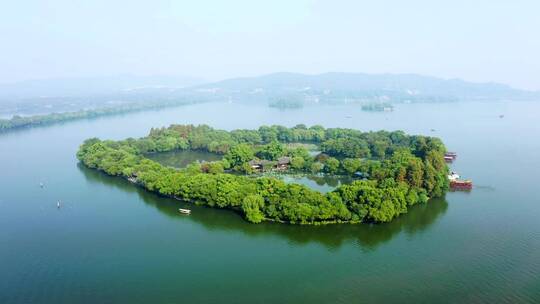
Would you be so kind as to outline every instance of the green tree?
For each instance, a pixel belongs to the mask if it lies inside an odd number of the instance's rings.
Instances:
[[[208,173],[211,174],[217,174],[222,173],[224,172],[224,168],[222,162],[206,162],[201,165],[201,168],[202,172]]]
[[[310,167],[311,172],[315,174],[316,173],[317,173],[321,172],[324,166],[322,163],[318,162],[315,162],[311,164],[311,169]]]
[[[303,157],[293,157],[291,160],[291,168],[295,170],[300,170],[304,168],[305,161]]]
[[[353,175],[360,168],[361,162],[359,159],[347,158],[341,162],[343,168],[349,175]]]
[[[239,144],[237,145],[232,147],[229,151],[224,157],[232,167],[240,166],[254,158],[254,154],[253,150],[251,146],[246,144]]]
[[[284,155],[285,151],[285,149],[282,144],[281,145],[278,141],[274,141],[264,146],[262,150],[257,153],[258,157],[262,159],[271,160],[276,160],[280,157]]]
[[[336,158],[332,157],[329,158],[325,160],[324,167],[326,172],[333,174],[337,173],[340,163]]]
[[[259,195],[248,195],[243,199],[241,207],[245,215],[247,220],[253,223],[259,223],[264,219],[264,215],[261,210],[264,206],[264,198]]]

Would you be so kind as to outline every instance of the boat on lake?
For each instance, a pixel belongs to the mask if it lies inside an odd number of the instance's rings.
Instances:
[[[191,214],[191,210],[187,209],[185,209],[179,208],[178,211],[183,214],[189,214],[187,215]]]
[[[453,190],[459,190],[466,191],[471,190],[473,185],[471,180],[461,180],[455,179],[457,180],[451,180],[450,183],[450,189]]]
[[[457,157],[457,153],[455,152],[447,152],[446,151],[445,156],[447,156],[455,158]]]
[[[457,153],[455,152],[446,152],[444,155],[444,160],[449,163],[453,162],[453,160],[455,160],[457,156]]]
[[[451,191],[452,190],[462,190],[467,191],[472,189],[472,181],[470,180],[462,180],[461,181],[460,176],[457,172],[451,171],[448,177],[449,182]]]

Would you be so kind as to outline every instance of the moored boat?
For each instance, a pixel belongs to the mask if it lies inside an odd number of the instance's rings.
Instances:
[[[189,214],[187,215],[191,214],[191,210],[187,209],[185,209],[179,208],[178,211],[183,214]]]
[[[457,180],[450,180],[450,188],[453,190],[471,190],[473,185],[471,180],[459,180],[455,179]]]
[[[446,152],[444,155],[444,159],[445,161],[450,163],[451,162],[456,159],[457,155],[457,153],[455,152]]]

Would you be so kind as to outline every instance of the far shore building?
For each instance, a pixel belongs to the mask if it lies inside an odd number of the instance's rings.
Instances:
[[[258,172],[262,172],[264,171],[273,169],[278,170],[286,170],[288,169],[290,165],[291,159],[290,157],[282,157],[275,161],[274,161],[254,159],[248,162],[248,163],[253,170]]]
[[[266,160],[261,160],[255,159],[248,162],[248,163],[253,170],[256,171],[261,172],[267,169],[273,165],[273,162]]]
[[[276,169],[281,170],[286,170],[288,169],[291,162],[291,158],[289,157],[280,157],[277,162]]]

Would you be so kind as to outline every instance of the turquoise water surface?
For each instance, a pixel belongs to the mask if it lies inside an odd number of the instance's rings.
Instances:
[[[391,113],[364,113],[358,106],[324,106],[282,111],[265,107],[228,104],[203,104],[73,122],[0,134],[0,303],[269,303],[362,303],[385,302],[414,303],[523,303],[540,302],[540,197],[537,192],[540,163],[540,103],[477,103],[414,104],[397,106]],[[85,138],[120,139],[145,136],[152,127],[166,126],[172,123],[203,123],[222,129],[256,128],[264,124],[294,125],[299,123],[370,130],[403,130],[407,132],[441,137],[449,149],[459,154],[452,168],[476,184],[471,193],[451,192],[444,197],[414,208],[407,214],[389,224],[361,225],[295,226],[271,223],[249,224],[235,212],[192,206],[192,216],[181,216],[176,210],[185,204],[148,193],[119,178],[110,177],[79,165],[75,156],[78,147]]]

